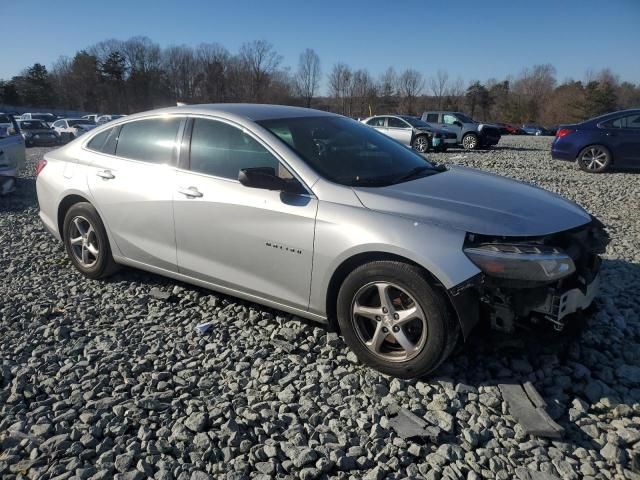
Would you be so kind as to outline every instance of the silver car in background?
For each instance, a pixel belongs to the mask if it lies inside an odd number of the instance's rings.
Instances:
[[[412,148],[421,153],[426,153],[431,149],[438,151],[445,151],[450,147],[457,145],[457,138],[455,133],[442,128],[439,128],[425,122],[418,118],[407,115],[378,115],[361,120],[363,123],[396,140],[403,144]]]
[[[578,206],[542,189],[468,168],[436,165],[373,129],[342,116],[303,108],[263,105],[225,104],[176,107],[132,115],[99,127],[49,154],[38,164],[37,189],[41,221],[55,237],[62,240],[73,265],[88,278],[102,278],[114,272],[121,263],[236,296],[336,326],[361,361],[393,376],[414,377],[430,373],[450,354],[460,336],[466,338],[482,316],[498,328],[509,331],[519,322],[540,320],[561,329],[569,314],[589,306],[598,288],[599,259],[608,240],[601,224]]]

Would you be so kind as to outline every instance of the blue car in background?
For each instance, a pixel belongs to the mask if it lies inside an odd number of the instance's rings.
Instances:
[[[607,114],[574,125],[561,125],[558,129],[551,148],[552,158],[560,160],[575,161],[581,169],[588,172],[597,173],[603,172],[613,167],[622,168],[640,168],[640,109],[632,109]]]

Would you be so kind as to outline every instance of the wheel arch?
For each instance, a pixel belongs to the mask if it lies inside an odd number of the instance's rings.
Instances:
[[[389,252],[379,251],[369,251],[355,254],[343,260],[334,271],[328,284],[325,302],[326,302],[325,310],[329,324],[333,330],[339,331],[337,319],[337,301],[338,293],[342,284],[351,271],[365,264],[374,261],[396,261],[405,263],[418,267],[430,284],[442,292],[448,306],[459,321],[461,320],[456,313],[446,288],[440,280],[431,272],[428,269],[407,257]]]
[[[615,156],[612,147],[606,142],[591,142],[583,146],[578,149],[575,159],[577,161],[580,157],[583,151],[590,147],[595,146],[600,146],[605,147],[608,151],[610,155],[611,163],[612,166],[615,162]]]
[[[62,239],[64,236],[64,221],[66,214],[71,207],[76,204],[82,202],[91,203],[89,199],[83,196],[76,193],[72,193],[64,197],[60,202],[58,206],[57,217],[57,225],[60,236]]]

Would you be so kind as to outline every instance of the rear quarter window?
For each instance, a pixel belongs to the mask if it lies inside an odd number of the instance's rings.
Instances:
[[[116,143],[117,145],[119,127],[115,127],[101,132],[94,136],[87,144],[87,148],[94,151],[107,154],[114,155],[116,150]]]

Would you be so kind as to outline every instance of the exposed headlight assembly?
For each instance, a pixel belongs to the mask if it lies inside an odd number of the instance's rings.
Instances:
[[[470,260],[474,263],[486,274],[497,278],[543,282],[551,282],[572,274],[576,270],[572,259],[564,252],[556,248],[537,245],[498,244],[488,243],[465,248],[464,252]]]

